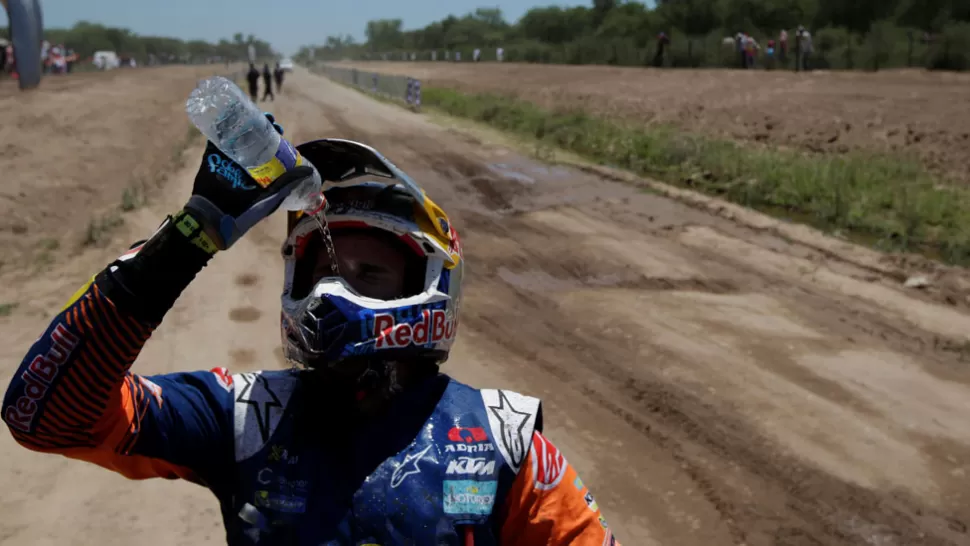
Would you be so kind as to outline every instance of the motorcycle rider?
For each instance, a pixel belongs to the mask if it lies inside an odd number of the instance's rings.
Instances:
[[[143,346],[180,294],[215,255],[229,248],[251,227],[278,208],[285,196],[311,173],[308,167],[292,167],[265,188],[208,142],[189,201],[146,241],[136,245],[79,289],[28,352],[6,392],[1,414],[16,442],[29,449],[91,462],[133,479],[184,479],[209,488],[219,498],[228,545],[564,544],[598,546],[616,543],[590,492],[556,447],[543,434],[540,401],[506,390],[474,389],[439,373],[457,333],[463,259],[458,233],[446,215],[410,178],[373,149],[352,141],[323,139],[296,148],[320,170],[329,207],[326,217],[288,212],[281,319],[284,354],[298,366],[284,370],[232,374],[224,368],[146,376],[128,371]]]

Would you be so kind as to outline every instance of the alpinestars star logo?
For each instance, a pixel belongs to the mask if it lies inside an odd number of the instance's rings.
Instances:
[[[260,435],[264,443],[268,441],[270,434],[271,410],[282,412],[283,406],[276,394],[270,389],[267,380],[263,376],[255,374],[241,374],[245,384],[237,395],[237,402],[241,402],[250,406],[255,415]]]
[[[410,454],[405,456],[405,460],[394,471],[391,478],[391,488],[397,488],[409,476],[413,474],[419,474],[421,470],[418,464],[432,446],[429,445],[421,451],[415,454]]]
[[[523,436],[523,428],[531,415],[527,412],[518,411],[510,403],[504,391],[498,390],[499,402],[498,406],[489,406],[489,409],[501,423],[501,436],[500,440],[508,454],[513,467],[518,468],[524,460],[526,455],[526,440]]]

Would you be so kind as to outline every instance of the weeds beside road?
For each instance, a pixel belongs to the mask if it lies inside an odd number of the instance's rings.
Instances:
[[[722,197],[759,210],[841,233],[884,250],[915,251],[955,264],[970,264],[970,190],[945,184],[914,161],[875,153],[853,152],[841,155],[807,154],[791,150],[746,146],[727,140],[680,131],[668,126],[646,126],[607,120],[577,111],[550,112],[525,101],[491,94],[467,94],[444,88],[425,88],[423,103],[451,115],[482,122],[501,130],[536,139],[600,163],[615,166]]]

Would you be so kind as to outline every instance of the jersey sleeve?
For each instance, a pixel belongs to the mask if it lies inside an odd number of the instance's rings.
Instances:
[[[34,343],[14,375],[3,400],[2,417],[16,442],[33,451],[58,454],[94,463],[132,479],[181,478],[204,484],[216,477],[214,473],[232,459],[232,379],[224,369],[143,377],[128,371],[151,334],[155,325],[135,319],[116,307],[92,279],[53,320],[44,334]]]
[[[611,546],[618,545],[591,492],[587,489],[575,470],[556,447],[539,432],[534,432],[532,446],[507,496],[502,514],[501,543],[510,546],[527,546],[539,544],[553,546],[567,545],[578,546]]]

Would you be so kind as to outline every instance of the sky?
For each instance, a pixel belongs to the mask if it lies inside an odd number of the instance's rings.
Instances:
[[[592,1],[531,0],[284,0],[41,0],[45,26],[49,28],[69,27],[80,20],[127,28],[138,34],[216,41],[222,38],[230,39],[234,33],[252,34],[271,43],[275,50],[287,55],[295,53],[301,45],[323,42],[328,35],[352,34],[358,41],[363,41],[366,21],[380,18],[402,18],[405,29],[419,28],[450,14],[463,15],[479,7],[499,7],[509,22],[516,20],[529,9],[538,5],[587,5]],[[6,26],[6,14],[0,10],[0,25]]]

